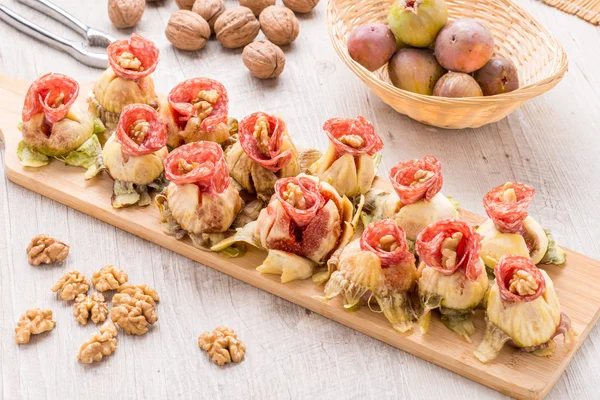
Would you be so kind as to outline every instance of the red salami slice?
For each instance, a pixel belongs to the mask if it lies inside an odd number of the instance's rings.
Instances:
[[[170,153],[165,160],[165,175],[167,179],[178,185],[191,184],[197,184],[202,192],[212,196],[215,196],[225,191],[228,187],[230,183],[229,171],[225,160],[223,151],[219,145],[213,142],[202,141],[182,145]]]
[[[28,122],[33,116],[42,112],[45,114],[46,120],[52,124],[65,118],[77,98],[79,91],[79,86],[77,82],[71,78],[65,75],[53,73],[49,73],[39,78],[31,84],[26,95],[22,112],[22,116],[23,122]]]
[[[523,183],[510,183],[499,186],[493,189],[484,196],[483,202],[486,213],[493,221],[496,226],[501,232],[510,233],[521,233],[523,229],[523,221],[528,215],[527,210],[532,200],[535,193],[535,189]],[[505,193],[507,189],[513,189],[516,198],[508,199]]]
[[[528,302],[536,299],[545,292],[546,282],[541,272],[532,262],[529,258],[515,255],[504,255],[495,266],[494,271],[501,299],[507,302]],[[523,271],[532,276],[537,286],[533,294],[528,295],[521,295],[510,290],[511,281],[518,271]]]
[[[160,115],[155,109],[147,105],[139,104],[132,104],[123,108],[116,131],[116,137],[126,153],[132,156],[138,156],[152,153],[166,146],[167,140],[167,127]]]
[[[457,219],[446,219],[429,225],[418,235],[416,243],[416,250],[421,260],[428,266],[437,270],[446,275],[451,275],[459,269],[463,271],[468,279],[475,281],[478,277],[480,265],[479,260],[481,245],[481,238],[468,223]],[[457,232],[462,235],[456,249],[456,257],[453,268],[443,265],[442,260],[444,256],[442,253],[442,245],[446,239],[452,238]]]
[[[229,102],[227,92],[225,88],[220,82],[206,78],[194,78],[182,82],[172,89],[168,96],[168,100],[174,120],[180,129],[184,129],[188,121],[196,112],[193,103],[197,100],[199,92],[215,90],[219,95],[216,102],[211,105],[213,109],[210,115],[201,122],[201,129],[206,132],[213,130],[215,126],[221,123],[227,123],[228,119],[228,108]]]
[[[336,118],[326,121],[323,128],[337,152],[338,156],[346,154],[358,155],[363,154],[373,155],[383,148],[383,143],[380,137],[377,135],[373,126],[368,120],[361,116],[359,116],[355,119]],[[360,137],[360,145],[356,147],[350,145],[344,142],[344,136],[350,136],[350,135]]]
[[[308,225],[312,220],[320,209],[325,203],[325,199],[319,190],[318,184],[312,179],[305,177],[292,177],[278,180],[275,185],[275,195],[277,200],[281,203],[289,217],[300,227]]]
[[[245,117],[239,124],[239,141],[244,151],[253,161],[274,172],[278,171],[289,163],[293,155],[290,149],[282,151],[282,147],[286,126],[284,121],[275,116],[260,112]],[[262,153],[259,147],[258,140],[254,134],[256,122],[261,117],[265,117],[269,126],[268,156]]]
[[[429,201],[441,190],[443,183],[443,178],[441,172],[441,163],[434,157],[429,155],[420,160],[417,159],[400,162],[390,170],[390,179],[397,194],[404,205],[412,204],[419,200],[423,199]]]
[[[119,40],[112,43],[108,46],[107,50],[110,66],[119,77],[130,80],[139,80],[151,74],[157,67],[159,60],[159,50],[153,42],[145,39],[134,32],[129,40]],[[142,63],[138,68],[125,68],[121,63],[121,58],[123,53],[129,53]]]
[[[370,224],[364,231],[360,240],[360,246],[363,251],[368,251],[377,255],[381,261],[382,268],[386,268],[403,264],[407,262],[414,262],[414,255],[409,251],[405,233],[393,220],[385,219]],[[388,251],[380,247],[381,239],[387,236],[392,236],[397,246],[394,250]]]

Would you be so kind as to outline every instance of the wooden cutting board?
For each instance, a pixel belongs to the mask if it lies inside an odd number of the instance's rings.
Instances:
[[[566,266],[550,266],[545,269],[553,280],[564,312],[570,316],[574,328],[579,334],[574,351],[567,352],[560,337],[556,353],[550,358],[541,358],[519,352],[507,345],[495,361],[487,365],[482,364],[472,355],[482,338],[484,330],[483,312],[478,312],[474,319],[476,330],[471,345],[448,331],[435,316],[427,335],[423,336],[416,331],[408,334],[401,334],[394,330],[383,316],[364,308],[354,312],[344,311],[338,298],[324,303],[312,297],[322,295],[322,289],[309,280],[280,284],[278,276],[259,274],[255,269],[263,260],[266,253],[253,249],[241,258],[232,259],[196,249],[187,241],[179,241],[163,233],[158,225],[159,215],[154,206],[116,210],[112,208],[110,202],[112,182],[106,175],[85,182],[83,178],[84,169],[66,166],[55,160],[43,168],[26,168],[21,165],[16,155],[17,146],[22,137],[16,126],[21,119],[21,107],[29,83],[0,75],[0,138],[5,144],[4,156],[6,174],[10,180],[33,191],[164,247],[270,293],[285,299],[407,352],[513,397],[523,399],[539,399],[548,394],[600,316],[600,262],[569,250]],[[472,224],[480,223],[484,218],[463,210],[460,215]],[[89,83],[81,88],[81,102],[91,87]],[[378,179],[375,186],[390,187],[389,183]]]

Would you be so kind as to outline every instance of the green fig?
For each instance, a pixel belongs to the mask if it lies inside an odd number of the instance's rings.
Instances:
[[[398,40],[412,47],[429,47],[434,43],[438,33],[445,25],[448,17],[446,4],[444,0],[397,0],[393,5],[388,16],[388,25]]]
[[[395,53],[388,63],[388,70],[391,82],[395,86],[404,90],[425,95],[432,95],[434,87],[439,79],[446,71],[440,66],[435,57],[432,50],[426,49],[404,48]]]

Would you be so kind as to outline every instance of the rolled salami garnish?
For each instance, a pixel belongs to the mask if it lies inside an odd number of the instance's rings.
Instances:
[[[172,89],[168,96],[168,100],[173,116],[174,120],[180,129],[184,129],[189,119],[194,115],[203,116],[200,128],[204,131],[209,131],[213,130],[215,126],[221,123],[227,123],[228,119],[228,95],[226,89],[220,82],[206,78],[193,78],[180,83]]]
[[[392,220],[388,219],[384,219],[370,224],[364,231],[360,240],[360,246],[363,251],[368,251],[374,253],[380,259],[382,268],[400,265],[406,262],[414,261],[414,256],[408,249],[405,232]]]
[[[493,189],[484,196],[483,202],[486,213],[492,219],[499,231],[506,233],[521,233],[523,229],[523,222],[528,216],[527,210],[532,200],[535,193],[535,189],[525,184],[508,182]]]
[[[187,144],[180,146],[169,154],[164,161],[166,178],[177,185],[192,184],[196,184],[202,192],[212,196],[216,196],[226,190],[230,183],[229,171],[221,147],[217,144],[213,142],[202,141]]]
[[[544,293],[546,285],[545,279],[539,269],[533,264],[529,258],[516,255],[504,255],[495,266],[494,271],[501,299],[507,302],[528,302],[534,300]]]
[[[77,82],[71,78],[65,75],[54,73],[49,73],[35,80],[29,88],[25,98],[22,114],[22,118],[23,122],[28,122],[33,116],[43,112],[47,121],[53,124],[65,118],[77,98],[79,91],[79,86]]]
[[[306,177],[292,177],[278,180],[275,185],[275,195],[282,205],[290,218],[300,227],[308,225],[313,219],[321,207],[325,204],[326,200],[320,192],[318,185],[314,180]]]
[[[358,155],[363,154],[373,155],[383,148],[383,143],[380,137],[376,133],[372,124],[362,116],[359,116],[355,119],[334,118],[325,122],[323,128],[337,152],[338,156],[346,154]]]
[[[290,149],[282,151],[282,146],[286,128],[285,122],[278,117],[264,113],[258,112],[245,117],[239,124],[239,141],[245,153],[254,161],[270,171],[276,172],[287,165],[290,161],[293,155]]]
[[[441,190],[443,183],[443,178],[441,172],[441,164],[435,157],[428,155],[418,161],[418,159],[405,161],[399,163],[390,170],[390,179],[397,194],[404,205],[412,204],[419,200],[423,199],[429,201]]]
[[[116,137],[125,152],[132,156],[139,156],[149,154],[159,150],[167,145],[167,130],[166,126],[158,112],[153,108],[147,105],[141,104],[133,104],[125,107],[122,111],[116,131]]]
[[[129,40],[118,40],[110,44],[107,49],[109,64],[118,77],[130,80],[139,80],[151,74],[157,67],[159,60],[159,50],[153,42],[145,39],[134,32]]]
[[[481,238],[468,223],[457,219],[445,219],[429,225],[418,235],[416,243],[416,250],[421,260],[428,266],[437,270],[443,274],[450,275],[459,269],[463,270],[467,278],[474,282],[477,278],[479,273],[479,258],[481,246]]]

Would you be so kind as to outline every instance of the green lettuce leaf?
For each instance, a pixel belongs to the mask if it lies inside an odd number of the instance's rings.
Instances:
[[[19,159],[24,166],[31,167],[39,167],[47,165],[50,159],[45,155],[39,152],[35,149],[29,146],[22,141],[18,145],[17,151],[17,155]]]
[[[458,211],[460,207],[460,206],[459,202],[454,199],[454,198],[450,196],[446,196],[449,201],[450,201],[454,208]]]
[[[64,159],[65,164],[75,166],[80,166],[86,168],[85,179],[90,179],[105,169],[102,159],[102,151],[100,143],[96,135],[93,135],[78,148],[67,155]]]
[[[557,244],[552,235],[551,230],[545,230],[546,234],[548,238],[548,249],[540,264],[553,265],[560,265],[566,263],[566,253]]]
[[[93,121],[93,131],[94,135],[96,135],[104,133],[106,130],[105,126],[99,118],[94,118]]]

